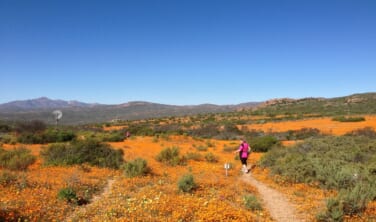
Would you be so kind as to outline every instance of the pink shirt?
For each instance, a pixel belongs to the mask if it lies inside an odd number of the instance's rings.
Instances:
[[[242,143],[239,147],[238,151],[242,153],[240,154],[241,158],[247,158],[248,156],[248,149],[249,145],[246,143]]]

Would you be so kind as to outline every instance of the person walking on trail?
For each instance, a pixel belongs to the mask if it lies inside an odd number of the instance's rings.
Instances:
[[[130,136],[130,132],[128,131],[126,131],[125,135],[125,139],[128,139]]]
[[[250,152],[250,147],[248,143],[244,140],[245,139],[241,140],[241,143],[238,149],[233,153],[239,153],[240,160],[242,165],[242,172],[247,173],[249,171],[247,167],[247,160]]]

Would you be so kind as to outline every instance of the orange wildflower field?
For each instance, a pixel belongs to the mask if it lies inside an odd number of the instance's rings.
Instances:
[[[369,127],[376,129],[376,116],[368,115],[370,116],[365,116],[366,121],[356,122],[343,122],[333,121],[332,118],[327,117],[323,118],[316,118],[299,120],[276,122],[270,122],[261,124],[257,124],[247,125],[248,130],[261,130],[265,132],[285,132],[291,130],[299,130],[303,128],[314,128],[319,129],[322,133],[326,134],[335,135],[343,135],[354,130]]]
[[[8,184],[0,184],[0,220],[11,221],[273,221],[267,209],[249,209],[245,206],[243,198],[247,195],[253,195],[260,199],[257,189],[251,186],[240,179],[241,173],[240,161],[235,159],[236,154],[232,153],[238,148],[239,141],[232,141],[197,139],[186,136],[152,137],[143,137],[134,136],[122,142],[115,142],[109,143],[113,148],[124,150],[124,161],[131,161],[139,157],[145,159],[151,169],[151,173],[144,177],[127,178],[121,170],[113,170],[88,166],[44,166],[40,153],[42,145],[22,145],[31,150],[33,155],[37,156],[37,161],[25,171],[19,172],[8,172],[16,177],[15,182]],[[325,208],[325,199],[335,194],[335,192],[322,190],[313,185],[301,184],[290,184],[277,177],[271,177],[268,170],[259,168],[257,163],[263,154],[259,153],[252,153],[249,162],[254,166],[251,173],[256,179],[285,194],[288,199],[296,206],[297,211],[307,214],[306,221],[314,221],[316,214]],[[347,123],[334,122],[329,118],[325,118],[247,125],[248,129],[278,132],[306,128],[316,128],[325,133],[339,135],[357,129],[367,127],[376,128],[376,116],[367,116],[365,122]],[[185,166],[169,166],[157,161],[156,156],[164,149],[169,147],[178,147],[181,155],[193,153],[199,157],[194,160],[189,160]],[[75,188],[78,196],[90,199],[97,194],[99,196],[85,205],[78,206],[57,198],[58,191],[67,186]],[[192,193],[184,193],[178,190],[178,182],[182,175],[188,173],[192,174],[198,186]],[[376,206],[375,201],[369,204],[365,214],[371,217],[376,214]],[[204,156],[209,153],[213,154],[217,161],[206,161]],[[228,163],[232,166],[226,177],[224,163]],[[2,148],[12,149],[20,145],[6,145]],[[347,218],[348,221],[361,221],[365,219]],[[105,195],[100,195],[106,187],[110,190]],[[108,187],[109,180],[113,180],[112,184]],[[0,168],[0,173],[6,171]],[[286,146],[293,144],[289,142]]]
[[[238,178],[241,174],[239,164],[234,158],[234,153],[223,151],[224,147],[232,147],[236,150],[238,141],[219,141],[197,140],[187,137],[177,137],[173,136],[165,139],[157,139],[153,137],[137,137],[121,142],[110,143],[112,147],[124,150],[124,157],[126,161],[141,157],[146,159],[151,170],[151,174],[144,177],[126,178],[120,170],[116,171],[102,168],[83,166],[65,167],[43,166],[41,157],[26,171],[17,173],[17,182],[11,185],[1,185],[0,205],[0,218],[11,221],[19,220],[24,221],[64,221],[67,217],[71,221],[225,221],[256,221],[262,217],[262,221],[272,221],[265,210],[253,211],[245,208],[243,204],[243,196],[249,194],[257,195],[256,189],[247,185]],[[115,181],[110,189],[110,194],[89,205],[77,206],[58,199],[57,194],[60,189],[68,186],[77,188],[79,196],[84,196],[87,190],[94,194],[102,191],[110,177]],[[164,148],[173,146],[178,147],[182,155],[188,152],[201,153],[203,160],[189,161],[186,166],[167,166],[155,160],[156,155]],[[198,186],[193,193],[183,193],[178,190],[178,178],[187,173],[192,173]],[[216,157],[218,162],[211,163],[204,160],[204,155],[209,152],[213,153]],[[39,153],[42,145],[22,145],[29,148],[34,155]],[[226,162],[231,163],[233,167],[226,176],[223,166]],[[211,143],[207,151],[198,151],[194,146],[206,146]],[[18,145],[4,145],[4,149],[12,149]],[[84,211],[77,210],[84,207],[89,208]]]

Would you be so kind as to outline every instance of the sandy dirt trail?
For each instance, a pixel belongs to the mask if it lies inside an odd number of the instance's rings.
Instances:
[[[256,180],[250,173],[242,175],[241,179],[246,182],[257,188],[261,198],[264,206],[269,212],[272,218],[278,222],[302,222],[309,221],[304,219],[309,217],[303,215],[299,215],[297,214],[294,206],[288,201],[284,195],[277,191]]]
[[[91,205],[95,203],[101,199],[101,198],[106,196],[110,194],[111,189],[115,181],[115,179],[109,179],[106,186],[104,187],[103,191],[99,194],[94,196],[88,205],[86,205],[76,209],[65,221],[67,222],[71,222],[76,221],[75,219],[77,215],[81,215],[84,214],[89,207]]]

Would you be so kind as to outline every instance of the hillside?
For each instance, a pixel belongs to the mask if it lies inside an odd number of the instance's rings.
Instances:
[[[120,104],[111,105],[95,104],[91,104],[74,101],[52,100],[44,97],[39,99],[20,101],[16,101],[3,104],[0,105],[0,120],[10,121],[23,120],[32,120],[37,119],[53,125],[54,121],[53,110],[60,109],[63,113],[63,117],[60,123],[63,124],[79,124],[105,122],[120,120],[129,120],[153,118],[172,116],[179,116],[212,113],[217,113],[234,111],[240,108],[247,107],[253,107],[260,103],[250,103],[238,105],[226,105],[222,106],[210,104],[206,104],[186,106],[179,106],[137,101]]]
[[[347,96],[327,99],[325,98],[314,98],[290,99],[276,99],[267,101],[260,105],[260,107],[256,110],[254,114],[269,115],[289,115],[298,114],[302,115],[307,114],[314,114],[326,116],[342,115],[355,114],[376,114],[376,93],[365,93],[363,94],[355,94]]]
[[[51,111],[59,108],[63,113],[63,117],[60,123],[66,125],[116,121],[117,120],[133,120],[174,116],[181,116],[201,114],[236,112],[243,110],[250,110],[249,115],[273,116],[280,115],[304,115],[329,116],[357,114],[376,114],[376,93],[365,93],[363,94],[355,94],[347,96],[334,98],[330,98],[274,99],[263,102],[252,102],[233,105],[222,105],[206,104],[186,106],[181,106],[161,104],[141,101],[137,101],[120,104],[108,105],[94,103],[94,104],[75,101],[52,100],[44,97],[32,100],[18,101],[0,104],[0,120],[10,121],[38,119],[52,125],[55,121]]]

